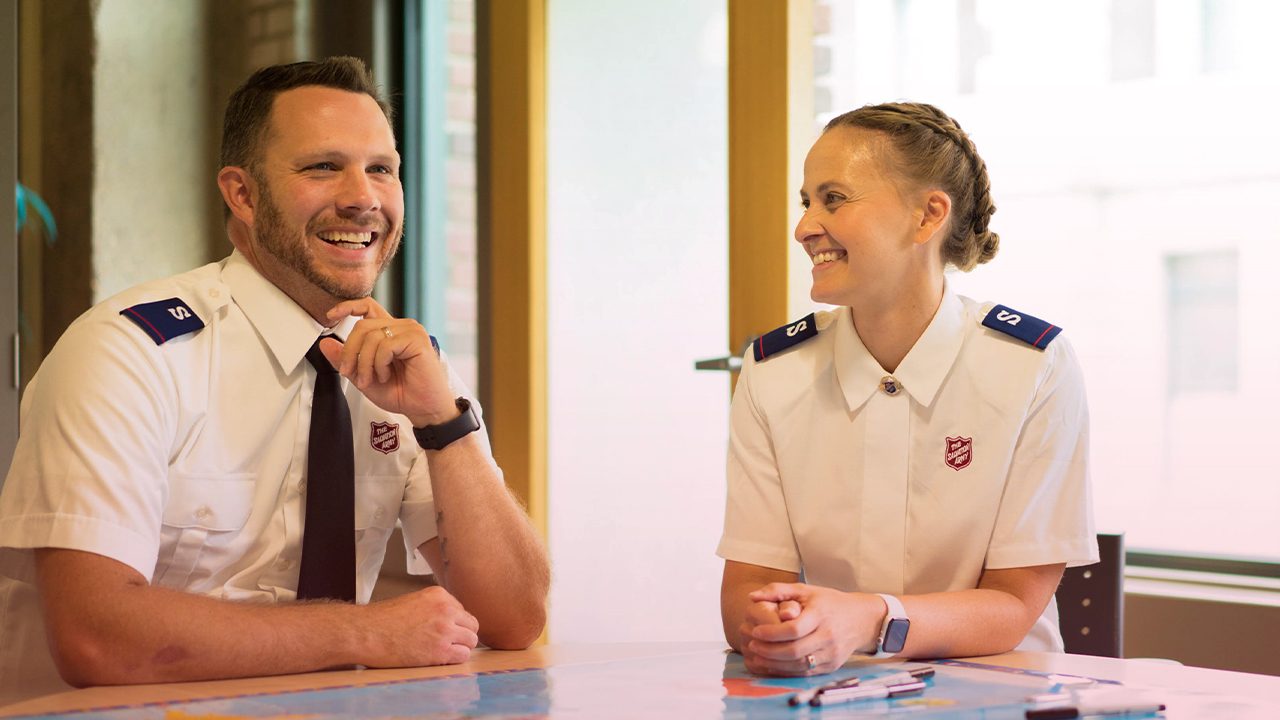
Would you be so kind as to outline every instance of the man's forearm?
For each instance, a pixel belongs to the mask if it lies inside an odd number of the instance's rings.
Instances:
[[[40,581],[51,648],[63,678],[74,685],[151,683],[293,673],[359,663],[363,660],[356,606],[333,603],[274,605],[230,602],[148,585],[133,569],[103,557],[73,551],[41,550]],[[105,566],[108,582],[77,582],[77,576],[101,577]]]
[[[438,451],[426,451],[437,511],[438,559],[432,560],[442,584],[480,621],[480,641],[495,648],[523,648],[538,637],[546,621],[545,603],[550,581],[549,565],[545,548],[525,512],[510,495],[478,438],[473,433]]]
[[[412,667],[465,662],[476,644],[476,619],[442,588],[432,587],[368,605],[322,602],[278,604],[235,602],[150,586],[137,571],[115,560],[87,552],[41,548],[36,555],[38,585],[51,651],[62,677],[73,685],[150,683],[295,673],[358,664],[374,667]]]

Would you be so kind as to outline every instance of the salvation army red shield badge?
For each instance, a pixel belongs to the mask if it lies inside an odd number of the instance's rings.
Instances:
[[[398,432],[398,425],[394,423],[385,423],[371,422],[371,444],[374,449],[386,454],[390,453],[398,449],[399,445]]]
[[[945,463],[950,467],[958,471],[968,466],[972,459],[972,438],[952,437],[946,437]]]

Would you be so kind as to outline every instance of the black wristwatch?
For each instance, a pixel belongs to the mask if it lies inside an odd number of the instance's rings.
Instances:
[[[480,428],[480,423],[469,401],[465,398],[460,398],[455,399],[455,404],[460,413],[458,417],[444,423],[419,428],[415,427],[413,431],[419,445],[423,448],[429,450],[440,450],[451,443]]]

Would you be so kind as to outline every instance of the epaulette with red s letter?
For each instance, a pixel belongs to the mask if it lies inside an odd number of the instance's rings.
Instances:
[[[981,324],[986,327],[1007,334],[1039,349],[1045,349],[1063,329],[1039,319],[1013,310],[1003,305],[996,305],[986,315]]]
[[[206,325],[183,300],[175,297],[159,301],[135,305],[122,310],[120,314],[131,320],[143,330],[158,346],[174,338],[202,329]]]
[[[811,314],[799,320],[764,334],[753,342],[754,357],[757,362],[761,362],[767,358],[817,335],[818,331],[815,319],[815,314]]]

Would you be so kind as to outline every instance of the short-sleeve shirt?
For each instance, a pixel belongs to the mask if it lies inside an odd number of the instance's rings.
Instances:
[[[21,434],[0,499],[0,704],[65,689],[50,659],[34,590],[34,547],[67,548],[101,554],[127,564],[157,586],[235,600],[288,601],[296,596],[305,514],[308,436],[315,372],[304,355],[325,329],[236,252],[225,260],[167,279],[134,287],[95,306],[67,329],[24,393],[21,410]],[[381,410],[342,378],[354,432],[357,599],[368,602],[396,519],[401,520],[412,572],[431,572],[417,548],[436,535],[434,506],[427,464],[407,418]],[[172,298],[180,298],[205,327],[158,344],[122,310]],[[456,394],[473,398],[450,368],[450,381]],[[333,333],[345,338],[357,319],[347,318]]]
[[[841,590],[903,595],[976,588],[983,570],[1065,563],[1072,566],[1097,562],[1088,470],[1088,419],[1083,377],[1070,343],[1061,334],[1043,350],[980,324],[992,305],[981,305],[947,290],[929,326],[892,374],[883,370],[858,337],[849,308],[815,313],[818,334],[758,363],[748,352],[732,402],[726,519],[718,554],[725,559],[802,574],[806,582]],[[1052,601],[1019,649],[1062,650],[1055,605]]]

